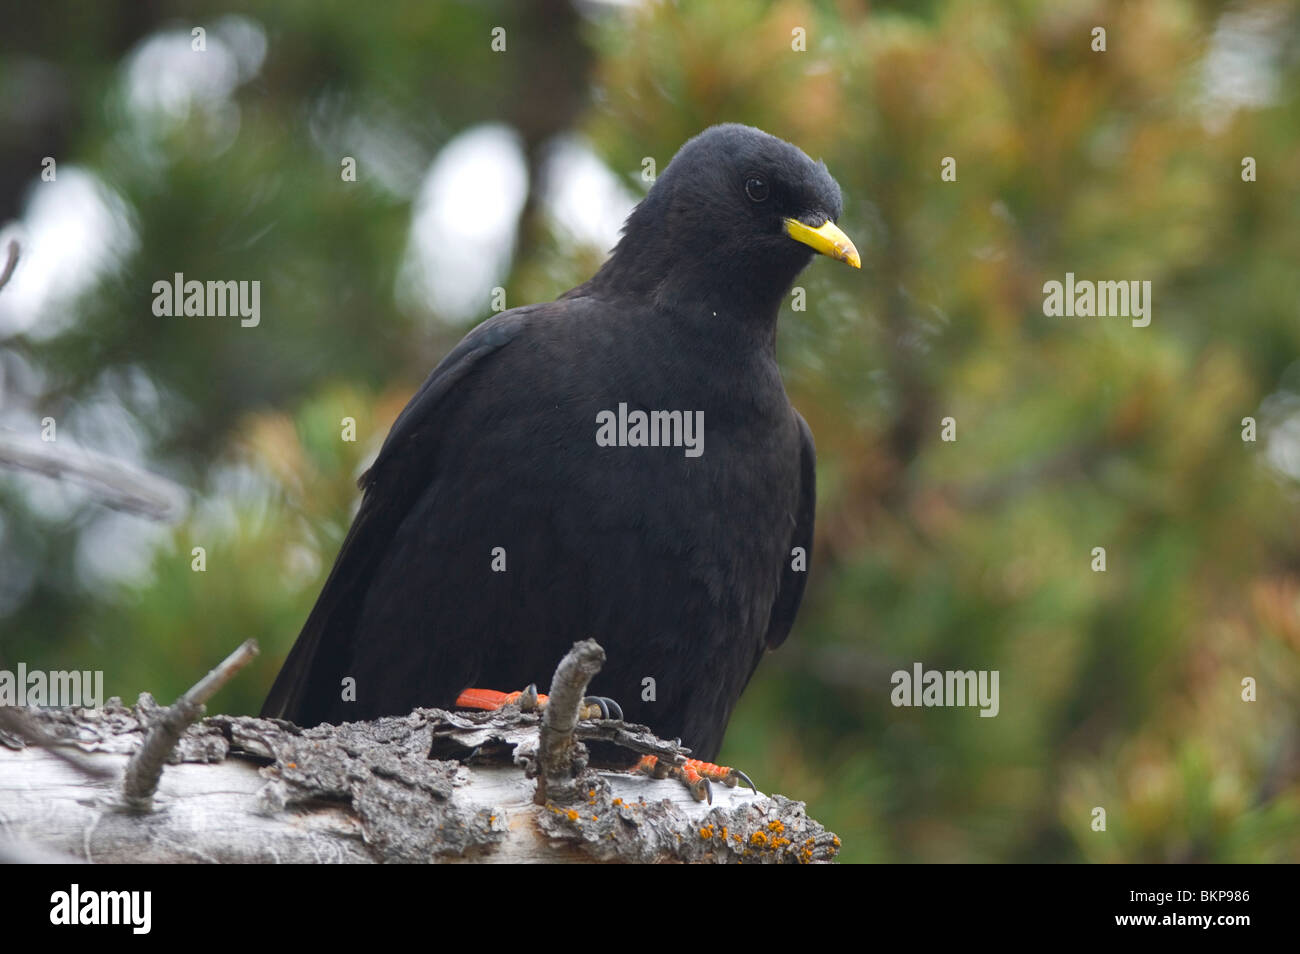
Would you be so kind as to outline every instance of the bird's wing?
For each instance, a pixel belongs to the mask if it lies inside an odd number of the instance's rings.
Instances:
[[[815,482],[815,449],[811,431],[801,415],[794,411],[800,434],[801,463],[800,470],[800,494],[796,512],[791,515],[793,522],[780,589],[772,609],[766,637],[766,645],[770,650],[779,647],[788,636],[801,602],[808,573],[807,569],[813,543],[816,489]],[[797,546],[804,551],[804,570],[793,569],[794,556],[792,552]]]
[[[444,429],[440,405],[484,360],[518,336],[536,305],[506,312],[478,326],[440,362],[396,420],[375,461],[358,482],[365,496],[315,605],[263,705],[261,715],[309,725],[321,720],[316,714],[337,699],[340,687],[331,681],[313,678],[314,666],[323,649],[329,657],[350,654],[355,621],[373,571],[393,534],[427,485],[437,454],[438,434]]]

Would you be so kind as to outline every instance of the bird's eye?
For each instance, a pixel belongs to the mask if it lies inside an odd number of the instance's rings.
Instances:
[[[752,201],[757,203],[765,201],[768,197],[769,193],[769,187],[765,178],[756,175],[752,175],[746,178],[745,189],[747,195]]]

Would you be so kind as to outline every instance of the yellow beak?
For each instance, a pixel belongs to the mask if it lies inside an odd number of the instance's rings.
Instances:
[[[793,218],[784,218],[785,233],[793,239],[810,247],[815,251],[856,268],[861,268],[859,253],[852,241],[829,219],[820,227],[812,228]]]

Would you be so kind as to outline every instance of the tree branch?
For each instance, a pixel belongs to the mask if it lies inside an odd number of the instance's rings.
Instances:
[[[26,857],[54,853],[100,863],[221,862],[348,863],[465,861],[521,863],[576,861],[747,863],[813,863],[833,860],[839,841],[790,799],[723,787],[711,805],[696,800],[681,782],[600,769],[583,771],[576,802],[534,804],[535,783],[519,768],[525,751],[536,748],[542,716],[511,706],[497,712],[452,712],[420,708],[405,716],[303,729],[286,722],[238,716],[211,716],[184,730],[154,797],[168,809],[144,814],[122,811],[115,783],[88,779],[40,747],[0,748],[0,813],[7,837]],[[159,709],[147,694],[130,709],[113,698],[101,709],[44,709],[31,712],[43,731],[117,777],[155,724]],[[616,741],[664,759],[682,759],[684,749],[638,728],[610,720],[579,722],[573,737]]]
[[[24,439],[9,430],[0,430],[0,466],[29,471],[53,478],[72,480],[88,488],[106,506],[161,521],[172,521],[184,510],[186,493],[175,483],[112,457],[83,449],[73,449],[56,443]]]
[[[0,269],[0,289],[3,289],[12,276],[16,268],[20,254],[20,247],[19,242],[15,239],[11,239],[8,244],[6,252],[6,260],[2,269]]]
[[[538,780],[535,804],[544,805],[552,792],[561,802],[570,800],[576,777],[586,765],[584,748],[578,753],[574,736],[587,686],[602,667],[606,658],[603,648],[592,639],[577,642],[560,662],[555,672],[539,735],[538,748]]]
[[[204,714],[206,701],[258,654],[256,640],[246,641],[172,705],[159,714],[143,743],[131,758],[123,778],[122,791],[124,802],[130,811],[147,812],[152,810],[152,800],[162,774],[164,765],[176,747],[185,731]]]

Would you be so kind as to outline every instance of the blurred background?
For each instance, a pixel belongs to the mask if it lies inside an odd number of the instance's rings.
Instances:
[[[595,272],[631,208],[683,141],[716,121],[750,122],[824,159],[846,194],[842,226],[864,254],[861,273],[818,259],[802,277],[808,310],[783,314],[778,349],[790,397],[812,426],[819,452],[817,535],[807,596],[790,641],[761,667],[732,723],[722,760],[746,769],[764,790],[790,793],[844,840],[843,861],[1300,861],[1300,9],[1281,2],[757,2],[439,2],[55,0],[6,6],[0,37],[0,221],[23,240],[23,258],[0,298],[0,436],[36,441],[52,416],[60,449],[98,451],[174,481],[187,495],[179,515],[163,522],[120,511],[77,483],[0,468],[0,668],[104,669],[106,695],[175,697],[245,638],[257,637],[264,653],[209,709],[255,713],[327,574],[358,499],[354,483],[413,389],[504,289],[508,306],[553,298]],[[929,669],[999,670],[1001,712],[891,706],[891,674],[919,662]],[[185,277],[261,281],[261,320],[155,317],[152,284]],[[1150,281],[1153,320],[1045,317],[1043,282],[1077,278]],[[955,418],[956,441],[941,440],[942,418]],[[341,440],[342,419],[356,419],[356,441]],[[1094,571],[1093,547],[1106,547],[1106,572]]]

